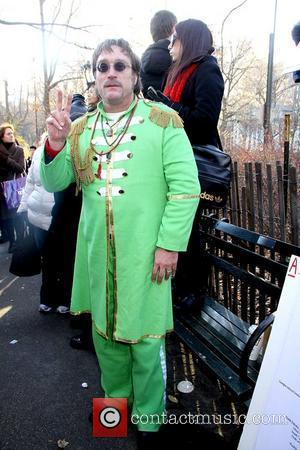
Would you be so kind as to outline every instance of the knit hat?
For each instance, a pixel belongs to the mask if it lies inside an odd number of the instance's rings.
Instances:
[[[74,94],[72,99],[70,115],[70,118],[72,122],[86,113],[87,109],[84,96],[80,94]]]

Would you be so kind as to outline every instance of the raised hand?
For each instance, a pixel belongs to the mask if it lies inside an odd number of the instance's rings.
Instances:
[[[70,112],[72,99],[72,95],[64,96],[62,91],[59,89],[57,92],[56,109],[51,112],[49,117],[46,120],[48,135],[49,144],[53,150],[60,150],[64,145],[71,128]]]

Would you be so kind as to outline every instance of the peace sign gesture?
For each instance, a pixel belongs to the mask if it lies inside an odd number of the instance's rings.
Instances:
[[[58,89],[57,92],[56,109],[51,111],[50,115],[46,120],[47,129],[48,133],[48,139],[50,146],[53,150],[60,150],[64,145],[71,128],[70,111],[71,107],[72,95],[68,94],[67,96],[64,96],[62,90]]]

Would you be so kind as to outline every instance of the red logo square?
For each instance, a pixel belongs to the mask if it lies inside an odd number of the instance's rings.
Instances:
[[[93,437],[127,437],[128,433],[127,428],[127,398],[93,398]]]

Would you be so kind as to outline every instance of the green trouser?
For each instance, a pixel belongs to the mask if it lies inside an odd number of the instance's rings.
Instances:
[[[165,358],[165,339],[145,338],[141,342],[134,344],[119,343],[112,340],[112,332],[114,305],[113,291],[113,277],[110,270],[109,283],[109,315],[110,335],[108,341],[97,333],[93,324],[93,336],[94,344],[101,372],[101,384],[106,397],[115,398],[127,398],[129,408],[132,408],[132,422],[135,423],[140,431],[158,431],[165,408],[166,369]]]

